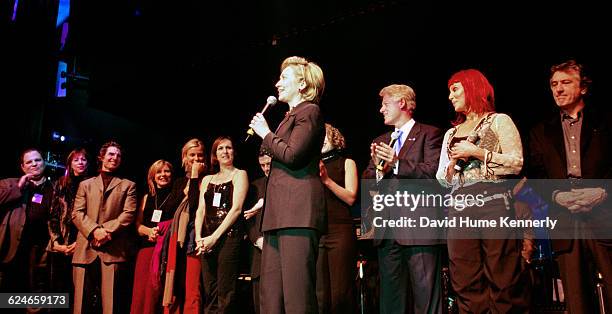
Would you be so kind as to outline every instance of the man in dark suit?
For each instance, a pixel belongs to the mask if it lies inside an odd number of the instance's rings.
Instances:
[[[529,177],[536,179],[568,179],[559,184],[538,184],[543,197],[551,203],[550,215],[557,219],[561,230],[573,229],[572,234],[555,234],[551,230],[553,248],[557,254],[567,307],[570,313],[596,313],[598,302],[595,298],[595,284],[596,272],[603,274],[604,296],[607,311],[612,310],[612,241],[598,231],[605,231],[609,236],[612,204],[607,196],[606,185],[598,185],[588,179],[612,179],[612,138],[611,117],[585,105],[584,99],[591,81],[584,73],[582,65],[571,60],[551,67],[550,87],[555,101],[560,110],[558,114],[534,127],[530,134]]]
[[[434,228],[428,230],[433,233],[425,236],[423,228],[418,231],[407,228],[376,228],[374,244],[378,249],[381,288],[380,299],[380,313],[442,313],[441,294],[441,255],[443,251],[441,236],[434,234],[440,231]],[[368,167],[363,174],[363,178],[380,180],[388,188],[380,193],[395,194],[400,179],[430,179],[435,178],[441,148],[442,134],[438,128],[416,122],[412,117],[416,107],[414,90],[410,87],[405,85],[391,85],[382,89],[379,94],[383,98],[380,111],[383,115],[385,125],[394,126],[399,135],[393,146],[389,146],[391,132],[386,133],[375,139],[371,146],[371,160]],[[408,209],[391,209],[382,213],[393,218],[410,215],[417,219],[419,214],[435,215],[436,210],[430,208],[410,214]],[[402,180],[402,189],[415,194],[421,193],[425,180],[415,181],[415,189],[411,191],[410,187],[405,187],[406,180]],[[381,161],[385,163],[381,171],[376,167]]]
[[[75,294],[74,313],[98,313],[100,304],[103,313],[128,313],[130,306],[129,298],[131,285],[128,264],[135,240],[131,229],[136,213],[136,187],[134,182],[114,176],[121,163],[121,147],[116,142],[106,142],[99,152],[100,175],[81,182],[75,199],[72,217],[73,221],[79,232],[76,243],[76,248],[73,258]]]
[[[251,255],[251,279],[254,305],[256,314],[260,313],[259,291],[260,279],[261,255],[261,251],[263,247],[263,234],[260,230],[261,220],[261,210],[264,204],[266,184],[270,171],[272,157],[266,154],[262,149],[258,157],[258,162],[264,174],[264,176],[253,181],[249,189],[249,200],[252,207],[244,212],[245,219],[247,219],[248,233],[249,240],[252,244]]]
[[[46,281],[45,248],[49,238],[47,226],[53,192],[51,182],[44,176],[45,162],[38,149],[27,149],[21,155],[20,165],[24,175],[19,178],[7,178],[0,181],[0,292],[43,292],[47,290]]]
[[[325,128],[318,102],[324,89],[323,73],[319,66],[300,57],[289,57],[282,63],[280,79],[276,85],[280,101],[288,103],[290,110],[275,132],[271,132],[262,114],[254,116],[250,126],[263,140],[264,149],[271,152],[273,159],[266,191],[266,196],[261,228],[264,233],[262,256],[260,300],[262,313],[270,314],[281,313],[317,313],[318,307],[316,296],[316,261],[320,234],[325,232],[327,226],[324,188],[319,176],[320,150],[324,142]]]

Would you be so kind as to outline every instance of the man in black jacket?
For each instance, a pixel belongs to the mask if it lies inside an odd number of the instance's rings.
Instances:
[[[20,165],[24,175],[19,178],[7,178],[0,181],[0,292],[44,292],[46,287],[45,249],[49,240],[47,224],[49,217],[50,207],[53,191],[51,184],[44,175],[45,163],[39,149],[27,149],[21,155]]]
[[[610,116],[601,114],[585,105],[584,97],[591,81],[584,73],[582,65],[571,60],[551,67],[550,87],[555,101],[560,110],[558,115],[537,125],[530,133],[529,176],[535,179],[567,179],[560,183],[540,184],[542,195],[547,200],[551,203],[550,215],[557,219],[563,230],[573,230],[571,234],[558,235],[551,232],[553,248],[557,254],[566,302],[570,313],[596,313],[598,303],[595,297],[595,278],[597,272],[602,273],[607,310],[612,309],[612,241],[598,232],[606,229],[601,224],[607,224],[609,233],[611,204],[607,196],[608,192],[605,185],[598,185],[587,179],[612,179],[612,133]]]
[[[441,229],[431,227],[429,237],[423,229],[417,230],[413,228],[376,228],[374,245],[378,247],[378,254],[381,283],[380,304],[381,313],[442,313],[441,284],[441,258],[443,251],[444,240],[434,234]],[[371,160],[362,177],[366,179],[386,180],[384,185],[393,185],[401,179],[404,185],[410,179],[420,179],[414,182],[414,189],[404,186],[415,193],[420,193],[426,180],[435,178],[441,150],[442,134],[439,128],[417,122],[413,118],[413,112],[416,107],[415,94],[411,87],[397,84],[384,87],[379,94],[382,99],[380,111],[386,125],[393,126],[398,137],[394,146],[388,145],[392,132],[388,132],[375,139],[371,147]],[[392,219],[400,216],[422,214],[436,214],[430,209],[418,210],[412,214],[404,208],[393,210]],[[385,164],[382,170],[376,168],[383,159]],[[386,193],[395,193],[395,188],[390,188]],[[412,306],[407,302],[411,299]]]
[[[252,181],[249,190],[249,200],[252,207],[245,211],[244,215],[247,220],[248,232],[248,236],[249,240],[252,244],[251,253],[251,278],[254,307],[256,313],[260,313],[259,293],[259,289],[261,258],[261,252],[263,245],[263,234],[260,230],[261,218],[261,210],[264,204],[266,185],[267,179],[270,172],[270,168],[272,157],[266,154],[262,149],[258,157],[258,162],[264,174],[264,176]]]

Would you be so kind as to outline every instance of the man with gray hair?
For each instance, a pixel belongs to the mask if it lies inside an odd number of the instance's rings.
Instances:
[[[529,142],[529,177],[536,179],[565,179],[563,186],[545,187],[540,188],[543,197],[551,203],[550,215],[557,219],[562,230],[573,230],[574,235],[560,235],[551,231],[553,249],[557,256],[568,313],[598,313],[596,304],[603,305],[595,299],[596,273],[601,274],[603,289],[602,301],[608,311],[612,310],[612,240],[609,240],[612,202],[608,196],[609,188],[603,185],[593,184],[593,179],[612,179],[612,130],[610,126],[612,122],[612,116],[584,103],[591,81],[586,75],[582,65],[572,60],[551,67],[549,83],[553,98],[559,110],[555,115],[541,122],[531,130]]]

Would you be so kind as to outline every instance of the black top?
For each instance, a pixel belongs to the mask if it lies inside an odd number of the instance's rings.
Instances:
[[[47,180],[45,182],[37,186],[33,184],[28,184],[24,191],[24,196],[27,201],[26,209],[27,217],[26,224],[22,233],[21,243],[37,244],[42,246],[46,246],[49,240],[48,226],[47,224],[49,217],[53,192],[51,181]]]
[[[105,191],[112,180],[114,176],[114,174],[109,172],[101,171],[100,174],[103,181],[104,188],[104,192]]]
[[[353,222],[350,212],[350,206],[335,195],[329,188],[325,188],[325,194],[328,217],[328,224],[352,224]],[[337,149],[323,154],[322,159],[325,165],[329,177],[339,185],[343,187],[345,186],[345,163],[346,159]]]
[[[196,210],[197,210],[199,198],[199,188],[203,177],[195,178],[180,177],[173,181],[172,194],[172,198],[178,198],[179,205],[185,196],[184,191],[187,184],[189,185],[188,200],[189,203],[190,221],[194,220]]]
[[[143,211],[143,216],[142,225],[151,228],[156,227],[161,222],[173,219],[176,210],[180,203],[185,196],[181,193],[172,193],[174,185],[178,182],[174,181],[170,186],[159,189],[156,186],[156,193],[155,197],[150,194],[147,195],[147,199]],[[163,212],[158,223],[152,221],[153,214],[155,209],[159,209]],[[145,236],[145,241],[142,241],[142,246],[147,247],[153,246],[156,244],[148,241],[147,241]]]
[[[79,185],[88,176],[70,176],[70,179],[65,186],[58,182],[56,183],[49,221],[49,227],[53,233],[59,236],[58,241],[61,244],[69,244],[75,242],[78,232],[78,230],[72,221],[72,211],[76,195]]]
[[[204,196],[206,206],[205,227],[205,233],[208,235],[213,233],[219,226],[227,215],[232,206],[233,194],[233,184],[231,180],[220,184],[209,183]],[[233,235],[236,231],[241,230],[242,222],[241,215],[234,224],[229,228],[228,235]],[[219,193],[220,195],[218,206],[214,206],[213,202],[215,193]]]
[[[267,177],[265,176],[259,178],[255,180],[250,184],[247,197],[244,205],[243,206],[243,210],[247,210],[253,207],[257,203],[259,199],[265,199],[266,185],[267,181]],[[248,234],[249,240],[253,243],[255,243],[257,239],[264,235],[260,230],[262,212],[261,208],[259,212],[256,216],[246,220]]]
[[[194,225],[195,219],[195,214],[197,210],[199,199],[199,187],[203,177],[194,178],[180,177],[173,181],[172,196],[170,197],[178,199],[177,208],[185,197],[184,191],[185,187],[189,185],[188,199],[189,207],[189,220],[186,231],[187,236],[186,240],[186,254],[192,254],[195,250],[196,246],[195,237],[195,229]]]
[[[160,189],[156,188],[156,195],[154,196],[148,194],[143,213],[143,219],[142,224],[150,228],[157,226],[160,223],[151,221],[155,209],[160,209],[162,213],[160,221],[165,221],[173,218],[174,212],[180,203],[182,199],[171,193],[171,187],[166,187]]]

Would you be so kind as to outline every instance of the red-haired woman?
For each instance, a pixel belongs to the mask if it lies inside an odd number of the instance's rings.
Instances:
[[[203,254],[202,261],[202,271],[204,287],[206,294],[205,313],[238,313],[237,302],[237,282],[240,260],[240,244],[244,235],[243,222],[241,215],[242,206],[245,199],[249,184],[246,171],[234,167],[234,150],[231,138],[222,136],[214,140],[211,151],[211,166],[216,172],[203,178],[200,190],[200,198],[195,220],[196,241],[199,254]]]
[[[325,186],[325,195],[328,218],[328,232],[321,237],[319,244],[319,250],[317,260],[317,298],[319,306],[319,313],[355,313],[355,290],[354,280],[356,276],[357,241],[350,210],[357,197],[358,187],[358,175],[355,161],[345,156],[344,150],[346,146],[344,137],[338,129],[327,123],[325,124],[326,134],[322,151],[322,160],[320,164],[320,177]]]
[[[449,98],[456,113],[456,119],[453,123],[453,127],[446,132],[443,143],[437,177],[442,184],[452,188],[452,195],[469,194],[476,196],[483,195],[482,202],[470,207],[459,203],[454,204],[449,210],[449,217],[459,219],[465,217],[475,220],[484,219],[496,219],[513,215],[514,211],[510,208],[510,194],[505,179],[520,172],[523,162],[521,141],[518,130],[509,116],[495,112],[493,88],[485,76],[477,70],[469,69],[456,72],[447,83],[450,91]],[[499,228],[482,230],[449,228],[448,235],[448,247],[452,285],[457,295],[460,313],[509,313],[527,312],[528,299],[523,291],[528,291],[520,281],[522,277],[520,233],[509,228]]]
[[[48,225],[49,227],[50,239],[47,249],[50,252],[49,257],[49,281],[51,285],[52,292],[58,292],[73,291],[72,284],[72,265],[71,261],[76,245],[76,238],[78,231],[73,223],[71,218],[74,201],[78,187],[81,181],[88,178],[89,158],[86,149],[78,148],[71,151],[68,155],[66,162],[66,170],[65,175],[58,179],[54,184],[54,195]]]

